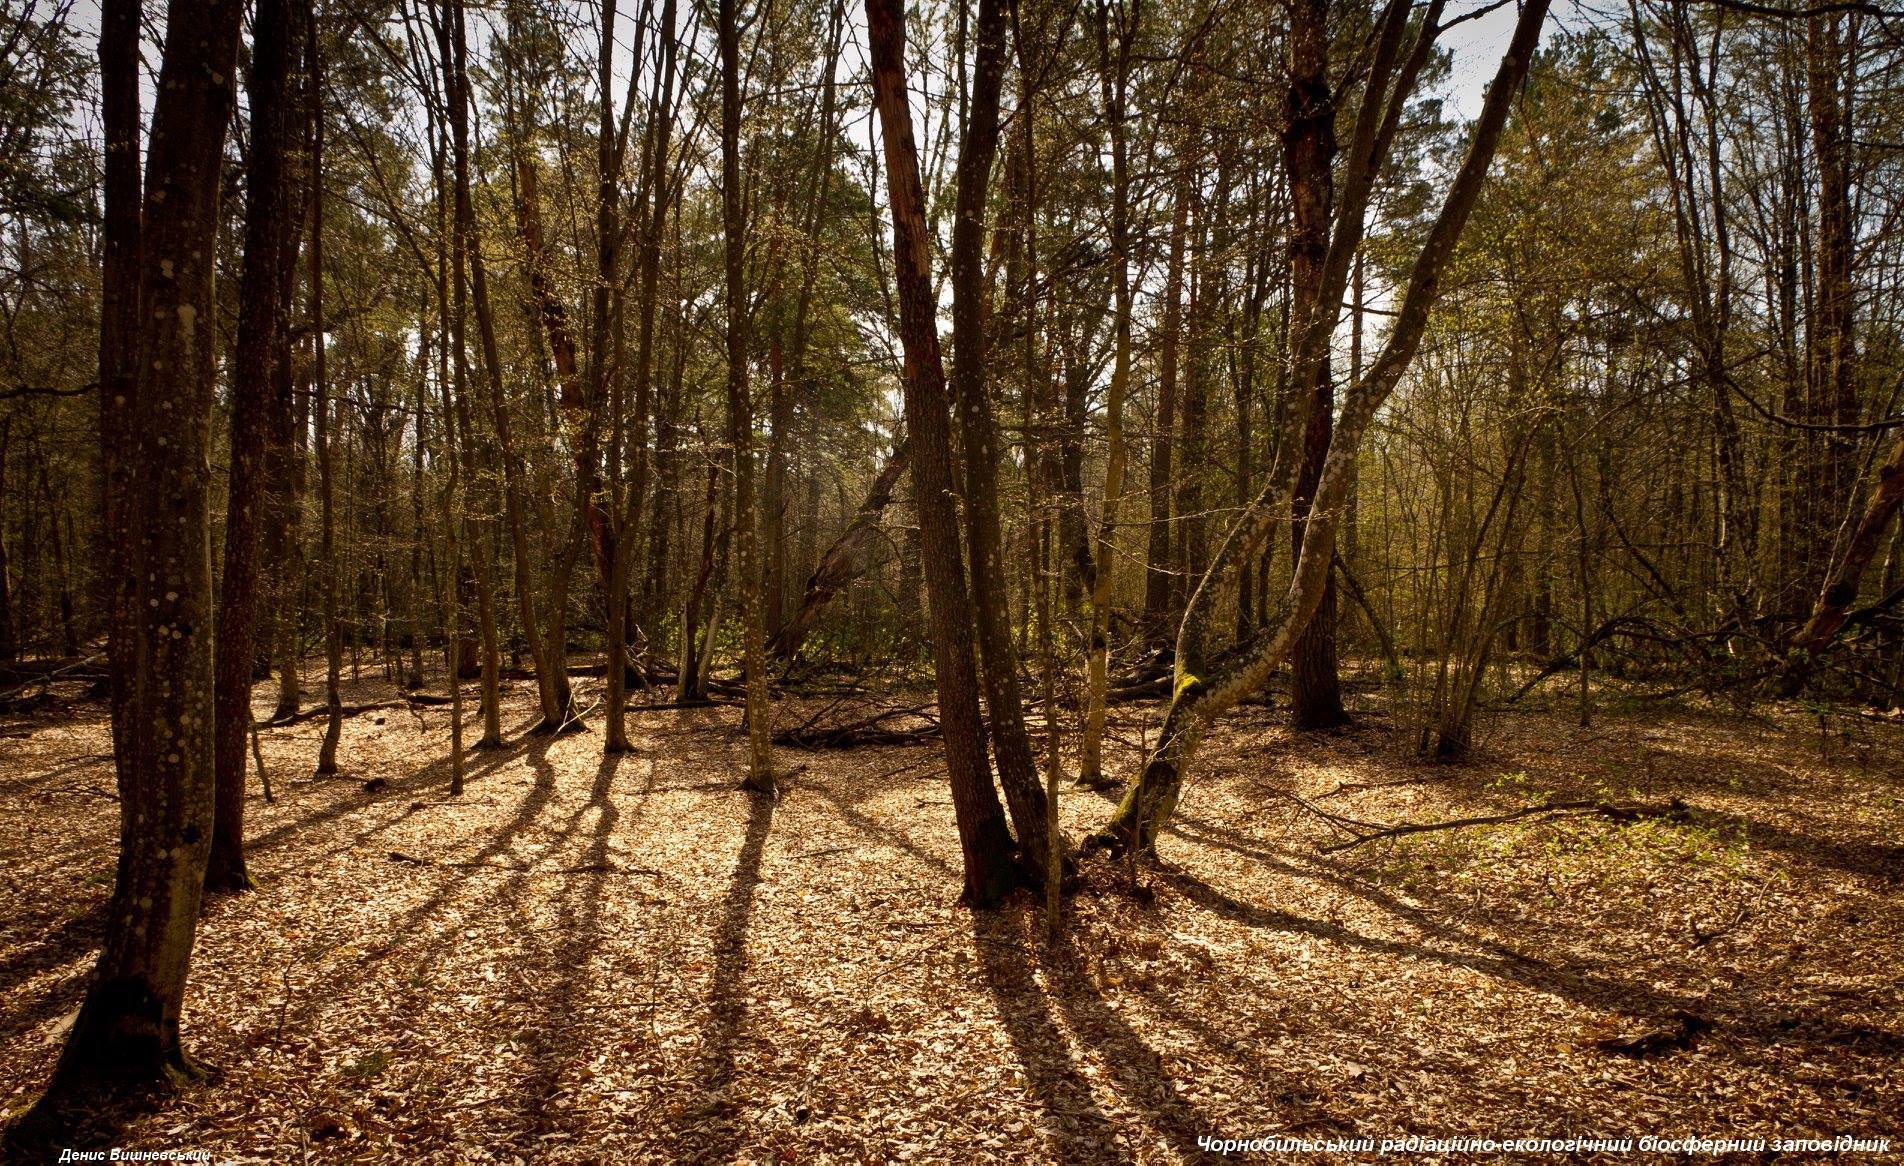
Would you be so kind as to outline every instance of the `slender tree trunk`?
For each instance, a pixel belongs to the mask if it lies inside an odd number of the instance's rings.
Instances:
[[[244,253],[230,423],[230,465],[224,567],[216,627],[215,712],[216,815],[207,872],[208,890],[243,890],[251,887],[242,844],[255,632],[262,581],[259,570],[261,527],[269,513],[267,460],[271,435],[278,430],[270,411],[289,403],[276,399],[277,361],[285,355],[282,287],[294,278],[295,254],[287,255],[284,221],[290,200],[286,172],[286,144],[290,135],[292,20],[286,0],[258,0],[254,21],[250,87],[251,139],[248,163]]]
[[[1180,604],[1189,584],[1176,578],[1171,543],[1175,469],[1173,460],[1183,323],[1182,304],[1190,188],[1195,162],[1190,155],[1191,143],[1180,143],[1161,314],[1161,334],[1158,341],[1158,390],[1149,471],[1150,520],[1145,583],[1145,620],[1149,626],[1160,631],[1170,626],[1173,607]]]
[[[323,295],[324,271],[323,171],[324,123],[319,33],[314,25],[310,45],[310,65],[312,85],[310,173],[311,181],[311,228],[309,290],[312,333],[312,374],[315,451],[319,476],[320,541],[322,612],[326,653],[326,725],[315,768],[317,774],[331,774],[337,771],[336,755],[343,721],[340,691],[343,643],[338,607],[340,575],[335,534],[335,518],[333,438],[341,436],[342,402],[334,409],[330,401],[326,362],[328,343]]]
[[[971,643],[972,617],[959,541],[943,364],[939,348],[923,194],[907,96],[904,0],[865,0],[876,109],[881,125],[893,227],[893,255],[905,354],[904,397],[934,642],[933,653],[948,771],[964,861],[964,899],[975,908],[988,908],[998,902],[1014,883],[1010,834],[992,782],[979,709],[977,671]]]
[[[1836,426],[1853,426],[1859,421],[1853,268],[1856,243],[1847,154],[1846,108],[1849,71],[1842,39],[1843,14],[1825,11],[1808,17],[1806,54],[1811,145],[1817,168],[1817,228],[1812,319],[1806,332],[1811,346],[1813,416]],[[1858,457],[1854,441],[1841,430],[1824,434],[1817,447],[1820,460],[1811,488],[1822,488],[1823,498],[1814,495],[1816,548],[1809,558],[1813,571],[1804,581],[1812,591],[1827,592],[1839,521],[1851,512],[1855,500]]]
[[[1047,845],[1047,812],[1025,724],[1005,588],[1006,575],[997,486],[998,441],[986,373],[984,240],[986,232],[986,200],[998,143],[999,98],[1006,61],[1006,13],[1002,0],[978,0],[973,86],[958,168],[951,257],[954,362],[951,389],[960,424],[964,473],[966,530],[971,562],[972,594],[992,748],[1027,874],[1041,881]]]
[[[632,464],[623,498],[616,503],[617,526],[610,601],[625,610],[635,539],[634,523],[641,513],[651,471],[647,447],[654,399],[653,376],[661,236],[669,204],[668,164],[673,120],[673,93],[678,51],[675,0],[664,0],[660,26],[661,74],[649,111],[648,169],[643,196],[653,207],[642,227],[639,273],[639,316],[634,374],[635,394],[633,430],[629,442]],[[626,732],[627,623],[611,612],[605,750],[622,753],[632,748]],[[650,527],[651,545],[662,547],[666,522],[659,517]],[[648,605],[644,594],[638,617],[645,621]]]
[[[1079,563],[1090,563],[1085,719],[1080,744],[1078,783],[1095,786],[1113,784],[1103,771],[1102,752],[1108,690],[1109,620],[1116,557],[1115,540],[1127,455],[1121,417],[1130,379],[1132,294],[1129,267],[1130,184],[1125,124],[1127,83],[1130,53],[1138,22],[1138,5],[1134,2],[1117,28],[1116,57],[1112,56],[1111,23],[1107,7],[1099,7],[1099,71],[1112,151],[1111,259],[1115,301],[1113,369],[1106,402],[1107,456],[1096,548],[1079,547]]]
[[[728,435],[733,472],[733,520],[739,602],[741,610],[746,697],[745,719],[750,748],[744,788],[772,792],[770,696],[766,671],[765,628],[756,535],[755,466],[748,374],[750,321],[745,278],[746,246],[740,151],[741,99],[737,0],[718,0],[722,98],[721,144],[724,242],[725,246]]]

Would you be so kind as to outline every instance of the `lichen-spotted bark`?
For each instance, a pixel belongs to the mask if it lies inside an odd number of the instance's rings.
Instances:
[[[243,5],[236,0],[206,0],[171,12],[147,155],[136,328],[120,340],[136,344],[136,368],[113,388],[123,430],[102,430],[108,480],[137,485],[119,498],[130,539],[131,607],[113,622],[112,665],[131,672],[118,678],[114,712],[121,812],[120,855],[96,972],[45,1094],[27,1127],[60,1129],[76,1101],[111,1083],[160,1084],[196,1074],[180,1039],[180,1017],[213,827],[213,642],[210,546],[210,446],[217,335],[213,296],[220,162],[232,105],[236,50]],[[123,69],[137,58],[139,5],[107,3],[102,18],[113,52],[102,51],[116,115],[124,116]],[[117,181],[108,188],[116,203],[132,191]]]

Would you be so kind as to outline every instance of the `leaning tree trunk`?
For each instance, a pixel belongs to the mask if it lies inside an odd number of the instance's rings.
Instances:
[[[878,537],[882,514],[891,501],[897,481],[907,469],[910,447],[902,436],[874,480],[849,527],[824,551],[809,577],[800,607],[776,632],[769,647],[778,659],[793,660],[827,605],[873,565],[873,553],[880,544]]]
[[[1797,695],[1816,666],[1820,654],[1847,623],[1865,571],[1877,553],[1881,539],[1904,500],[1904,433],[1900,433],[1881,468],[1859,521],[1835,563],[1807,621],[1793,641],[1780,690],[1788,697]]]
[[[959,541],[943,365],[939,348],[923,194],[907,96],[904,56],[905,34],[903,0],[866,0],[870,58],[887,171],[894,232],[893,254],[905,360],[903,389],[934,646],[933,655],[949,776],[964,865],[964,898],[980,909],[996,904],[1015,882],[1009,830],[990,777],[971,640],[972,619]]]
[[[1116,852],[1150,848],[1177,804],[1183,778],[1205,730],[1218,715],[1260,688],[1287,657],[1322,602],[1333,558],[1332,541],[1353,477],[1353,463],[1364,432],[1416,354],[1445,267],[1458,242],[1490,166],[1510,106],[1535,50],[1549,0],[1531,0],[1524,6],[1472,132],[1471,143],[1416,258],[1388,339],[1363,378],[1347,389],[1310,510],[1310,531],[1282,599],[1255,637],[1220,666],[1208,669],[1203,658],[1204,629],[1212,627],[1237,574],[1249,561],[1295,496],[1294,468],[1304,451],[1285,435],[1270,484],[1232,528],[1190,600],[1178,641],[1174,690],[1161,733],[1138,778],[1106,828],[1091,841]],[[1373,183],[1400,114],[1437,29],[1441,0],[1433,0],[1416,42],[1385,103],[1368,100],[1356,126],[1356,145],[1334,243],[1326,260],[1323,304],[1339,303]],[[1371,72],[1370,93],[1384,94],[1409,0],[1390,0]],[[1323,344],[1332,328],[1317,328],[1308,339]]]
[[[116,361],[101,371],[113,375],[101,437],[108,482],[127,486],[110,517],[130,533],[130,609],[116,612],[111,660],[123,672],[115,686],[115,733],[121,815],[119,862],[96,971],[45,1093],[19,1137],[57,1136],[101,1086],[163,1084],[196,1075],[180,1039],[179,1024],[213,824],[213,660],[209,466],[218,332],[213,288],[224,133],[232,110],[236,51],[243,5],[235,0],[204,0],[171,12],[147,156],[146,195],[135,313],[111,312],[102,327],[102,347],[117,342],[137,351],[136,373]],[[136,160],[139,4],[109,0],[103,5],[101,51],[110,173],[108,219],[121,246],[135,220],[123,203],[138,192],[122,165]],[[109,271],[115,280],[130,271],[118,252]]]

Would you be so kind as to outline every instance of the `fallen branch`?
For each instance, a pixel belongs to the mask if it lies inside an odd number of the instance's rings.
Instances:
[[[940,727],[929,711],[930,705],[885,709],[869,717],[847,723],[818,727],[811,720],[797,727],[776,732],[773,737],[774,744],[803,749],[848,749],[867,746],[892,746],[921,744],[941,737]],[[889,722],[909,717],[918,718],[929,722],[921,727],[900,729],[885,727]]]
[[[643,867],[622,867],[606,861],[556,868],[538,868],[527,865],[474,860],[466,861],[449,861],[428,859],[393,850],[388,853],[388,860],[414,865],[453,868],[489,868],[527,874],[562,874],[610,872],[647,875],[653,877],[663,877],[660,871]]]
[[[1621,822],[1631,822],[1646,818],[1660,818],[1679,821],[1686,817],[1688,807],[1676,797],[1666,806],[1623,805],[1589,800],[1575,800],[1545,803],[1503,813],[1431,822],[1388,825],[1365,822],[1322,809],[1295,795],[1287,795],[1301,807],[1351,836],[1348,840],[1321,847],[1320,853],[1333,853],[1357,848],[1370,842],[1416,834],[1575,814],[1598,816]]]
[[[450,697],[437,695],[413,694],[394,700],[342,706],[340,716],[348,718],[371,712],[444,706],[450,703]],[[275,717],[263,723],[265,727],[278,727],[296,724],[328,716],[328,706],[318,705],[286,717]]]

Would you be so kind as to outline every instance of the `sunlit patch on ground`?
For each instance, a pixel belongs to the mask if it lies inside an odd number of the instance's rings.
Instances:
[[[1796,714],[1759,721],[1682,712],[1604,713],[1588,731],[1555,712],[1505,714],[1473,765],[1423,765],[1375,698],[1348,732],[1292,739],[1274,711],[1248,707],[1225,720],[1134,898],[1123,867],[1090,866],[1058,949],[1047,949],[1033,903],[980,919],[955,905],[957,841],[934,746],[781,754],[798,772],[778,804],[738,791],[744,747],[733,708],[632,713],[637,753],[604,764],[598,733],[527,737],[530,693],[511,694],[506,749],[470,754],[468,793],[448,799],[443,709],[364,714],[347,721],[340,778],[309,778],[321,721],[267,730],[262,743],[279,801],[250,805],[255,893],[214,902],[199,933],[187,1010],[188,1042],[219,1076],[126,1127],[120,1145],[212,1149],[240,1160],[802,1161],[1170,1161],[1197,1157],[1199,1136],[1651,1134],[1904,1135],[1904,995],[1894,965],[1904,931],[1904,758],[1896,725],[1852,719],[1820,731]],[[0,1086],[11,1110],[42,1084],[84,982],[110,883],[116,827],[106,728],[97,705],[0,742]],[[1579,815],[1417,835],[1323,855],[1339,836],[1301,802],[1377,823],[1425,822],[1583,797],[1687,805],[1683,817],[1623,823]],[[1109,811],[1101,794],[1065,793],[1066,828],[1079,837]],[[1154,709],[1117,710],[1123,772]],[[389,698],[367,683],[346,699]]]

